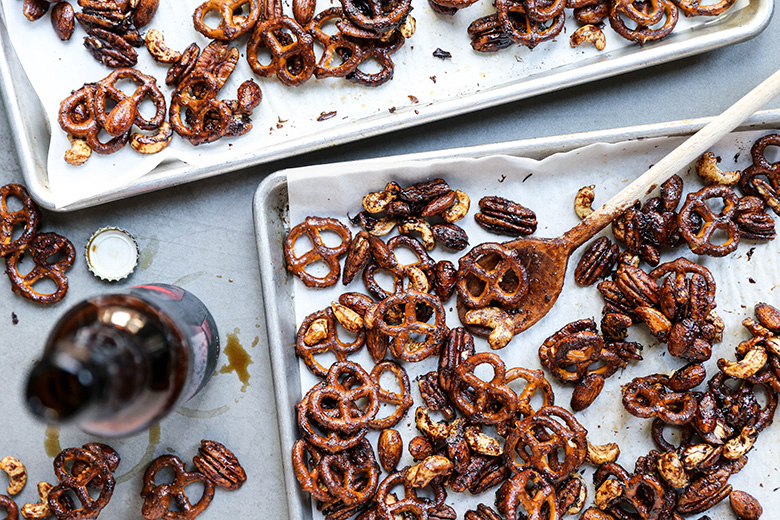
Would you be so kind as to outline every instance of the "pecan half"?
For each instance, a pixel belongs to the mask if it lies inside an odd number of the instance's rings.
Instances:
[[[199,454],[193,458],[193,462],[200,472],[204,475],[216,485],[228,489],[234,490],[240,488],[247,478],[246,472],[233,452],[217,441],[205,440],[201,440],[201,446],[198,450]]]
[[[536,231],[537,225],[536,214],[531,210],[513,201],[497,196],[486,196],[479,201],[480,212],[475,214],[474,218],[480,226],[494,233],[512,236],[529,235]]]
[[[96,60],[109,67],[115,68],[128,67],[134,67],[137,63],[138,55],[134,48],[121,36],[114,33],[98,28],[91,28],[87,30],[88,36],[84,37],[84,45]]]

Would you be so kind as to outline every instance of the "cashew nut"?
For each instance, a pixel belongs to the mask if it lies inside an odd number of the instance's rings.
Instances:
[[[620,454],[620,449],[617,443],[609,443],[602,445],[594,445],[588,441],[587,444],[586,460],[594,465],[599,466],[609,462],[615,462]]]
[[[723,450],[723,456],[728,459],[733,460],[738,459],[748,453],[753,446],[758,435],[758,431],[754,428],[749,426],[745,426],[740,433],[740,435],[731,439],[725,443]]]
[[[465,217],[470,207],[470,198],[466,193],[460,190],[455,190],[456,201],[455,204],[443,212],[441,216],[447,223],[453,223]]]
[[[482,455],[497,457],[503,453],[502,447],[498,440],[484,433],[477,427],[472,426],[466,428],[464,432],[465,439],[471,450]]]
[[[182,56],[180,52],[170,49],[164,42],[164,37],[162,33],[155,29],[151,29],[146,33],[145,40],[145,45],[149,52],[155,60],[162,63],[171,64],[178,62]]]
[[[402,35],[407,39],[412,37],[416,30],[416,20],[411,16],[407,16],[406,20],[403,25],[399,29]]]
[[[778,357],[780,357],[780,338],[773,337],[766,340],[765,344],[767,349],[773,354]]]
[[[312,322],[304,333],[303,342],[308,346],[314,345],[328,337],[328,322],[326,318],[318,318]]]
[[[406,483],[413,487],[422,488],[428,485],[434,478],[450,474],[454,466],[452,462],[446,457],[439,455],[433,455],[425,459],[421,462],[409,468],[405,476]]]
[[[41,520],[52,515],[48,503],[48,497],[51,490],[54,486],[46,482],[39,482],[37,486],[40,499],[40,503],[25,503],[21,509],[21,513],[23,517],[29,520]]]
[[[398,222],[395,218],[383,217],[376,220],[371,228],[366,230],[373,236],[383,236],[391,232]]]
[[[418,267],[411,265],[404,267],[404,273],[409,279],[409,287],[421,292],[426,293],[430,291],[431,285],[428,277],[423,270]]]
[[[754,345],[744,356],[740,361],[732,361],[721,358],[718,362],[718,367],[727,375],[734,378],[745,379],[757,373],[765,364],[768,358],[768,355],[765,348],[760,345]]]
[[[595,193],[594,189],[595,185],[591,185],[589,186],[585,186],[579,189],[574,200],[574,208],[575,212],[580,219],[584,219],[590,215],[593,211],[592,204],[595,199]]]
[[[11,496],[18,494],[25,486],[27,479],[27,473],[24,465],[18,459],[9,456],[0,459],[0,469],[6,472],[9,478],[9,483],[7,489],[7,494]]]
[[[435,247],[435,238],[430,224],[426,221],[415,217],[411,217],[403,220],[398,229],[401,234],[409,235],[413,232],[417,232],[421,235],[420,239],[426,249],[431,250]]]
[[[67,163],[73,166],[78,166],[85,163],[91,156],[92,150],[84,139],[77,138],[69,134],[68,137],[71,147],[65,152],[64,159]]]
[[[604,49],[606,45],[606,38],[602,30],[594,25],[589,24],[581,27],[574,32],[571,37],[570,40],[571,47],[576,47],[586,42],[592,43],[596,48],[596,49],[600,51]]]
[[[603,482],[601,486],[596,491],[594,501],[596,506],[600,509],[605,509],[609,504],[623,495],[623,486],[617,479],[609,478]]]
[[[130,142],[131,147],[137,152],[146,155],[154,154],[159,152],[166,148],[171,141],[173,136],[173,130],[170,124],[164,120],[156,134],[146,135],[136,132],[131,135]]]
[[[362,205],[366,211],[373,214],[378,213],[386,209],[389,204],[397,199],[400,191],[400,186],[392,182],[387,184],[383,191],[367,193],[362,200]]]
[[[644,306],[640,306],[635,309],[635,312],[640,319],[647,325],[653,335],[662,340],[668,337],[672,325],[669,319],[661,312],[652,307]]]
[[[424,407],[417,407],[415,414],[415,420],[418,430],[433,441],[442,440],[446,439],[448,435],[448,427],[446,424],[435,422],[430,418],[428,409]]]
[[[466,312],[464,316],[464,323],[470,325],[478,325],[493,329],[488,337],[488,342],[491,349],[495,350],[504,348],[510,342],[514,335],[514,323],[510,315],[503,310],[497,307],[486,307],[472,309]]]
[[[722,450],[722,448],[704,443],[688,445],[681,449],[680,456],[684,468],[688,470],[694,470],[698,468],[706,461],[715,456],[719,457]],[[718,453],[714,454],[717,449]]]
[[[741,176],[741,171],[724,172],[717,167],[718,160],[712,152],[706,152],[696,161],[696,169],[697,173],[705,182],[709,184],[730,186],[736,184],[739,180]]]
[[[677,489],[681,489],[687,486],[689,482],[687,474],[679,457],[675,451],[662,453],[657,462],[657,468],[661,476],[668,484]]]
[[[364,324],[363,318],[355,311],[337,302],[332,302],[331,307],[338,322],[348,331],[352,333],[358,333],[363,328]]]

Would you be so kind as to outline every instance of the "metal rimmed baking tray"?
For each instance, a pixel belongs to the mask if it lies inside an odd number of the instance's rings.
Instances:
[[[299,363],[293,348],[297,326],[295,319],[295,281],[285,270],[283,258],[283,245],[286,234],[295,222],[289,222],[288,177],[303,172],[316,179],[318,166],[280,171],[266,178],[256,192],[253,205],[257,243],[273,374],[290,518],[314,518],[309,497],[300,491],[290,461],[291,448],[298,436],[295,407],[303,393]],[[542,159],[558,153],[579,150],[595,143],[617,143],[617,154],[630,150],[634,143],[648,142],[654,138],[688,136],[705,125],[710,119],[682,121],[509,142],[490,145],[344,163],[326,166],[348,175],[358,172],[392,171],[394,169],[424,168],[444,159],[474,159],[503,155]],[[736,131],[776,129],[780,126],[780,110],[759,112]],[[769,275],[757,279],[769,282],[765,289],[766,300],[778,304],[776,277],[771,274],[780,260],[780,247],[773,245],[764,258],[770,265]],[[780,429],[776,425],[762,433],[761,453],[776,461],[779,454],[773,446],[780,437]],[[748,490],[752,492],[760,482],[767,482],[779,477],[776,463],[772,463],[775,468],[766,475],[752,475],[755,486]],[[713,356],[712,363],[720,356],[733,357],[734,335],[724,341],[724,349]],[[777,493],[769,489],[760,489],[764,505],[780,504]],[[742,302],[721,304],[729,319],[738,321],[745,317],[728,309],[739,308]],[[593,413],[604,415],[604,431],[601,424],[594,428],[597,436],[609,429],[609,413],[602,409]],[[626,432],[640,422],[635,418],[611,428]],[[659,351],[666,349],[656,346],[645,350],[648,357],[670,358]],[[338,207],[326,216],[346,217],[345,208]],[[640,365],[639,374],[634,372],[629,378],[650,373],[650,365]],[[743,307],[747,316],[755,301],[745,301]],[[619,460],[629,470],[633,469],[633,459]],[[731,518],[722,508],[712,518]],[[725,292],[733,289],[733,280],[723,282]],[[494,173],[479,172],[475,175],[490,176],[489,180],[495,184]],[[601,182],[605,179],[583,178],[581,183]],[[357,206],[363,193],[353,193]],[[571,204],[570,200],[556,200],[554,204]],[[572,315],[562,324],[584,316]],[[559,402],[566,406],[567,400],[559,395]],[[607,384],[618,388],[618,383],[607,380]],[[567,288],[574,285],[570,278],[566,283]],[[609,172],[610,176],[619,176],[621,172]],[[538,359],[530,368],[539,368]],[[491,502],[491,496],[485,496],[483,501]],[[448,504],[452,503],[455,495],[451,495]],[[653,156],[648,161],[660,159]],[[544,202],[536,201],[536,207]]]
[[[5,19],[0,19],[0,85],[15,138],[19,160],[27,186],[40,205],[50,210],[69,211],[176,185],[282,158],[441,119],[615,75],[704,52],[751,38],[763,30],[771,18],[774,2],[763,0],[745,0],[745,6],[734,12],[700,25],[684,34],[673,34],[667,39],[642,46],[631,46],[584,58],[573,65],[544,69],[502,84],[483,84],[474,90],[391,112],[387,110],[293,138],[272,146],[259,146],[256,153],[210,167],[195,167],[176,160],[163,162],[149,173],[127,185],[58,206],[48,182],[46,167],[51,132],[38,100],[25,76],[8,36]],[[404,81],[400,70],[395,81]]]

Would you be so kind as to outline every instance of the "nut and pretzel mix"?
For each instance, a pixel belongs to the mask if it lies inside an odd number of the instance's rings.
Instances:
[[[594,206],[610,196],[599,184],[622,184],[609,177],[633,160],[632,171],[642,160],[620,158],[601,163],[609,144],[574,153],[577,173],[568,175],[554,159],[520,172],[500,159],[451,161],[404,174],[404,164],[378,168],[370,180],[340,179],[353,187],[345,194],[338,193],[338,181],[325,173],[291,178],[291,229],[304,220],[334,218],[353,230],[335,275],[325,264],[339,241],[334,232],[327,246],[296,242],[287,258],[319,254],[319,273],[338,280],[332,285],[294,280],[299,316],[295,350],[301,358],[302,399],[297,407],[298,437],[292,458],[302,489],[313,495],[312,506],[328,518],[388,518],[405,513],[416,518],[592,518],[624,518],[757,517],[759,480],[771,478],[774,465],[759,454],[774,454],[772,422],[780,386],[774,336],[780,313],[771,296],[772,270],[760,264],[775,257],[772,181],[778,160],[776,137],[752,132],[715,147],[722,184],[712,184],[705,165],[691,165],[613,228],[573,257],[562,297],[544,321],[515,337],[508,317],[523,285],[523,270],[499,244],[508,238],[482,229],[477,215],[500,197],[504,223],[534,217],[538,235],[555,236],[578,221],[573,202],[582,180],[596,182]],[[459,189],[472,200],[464,218],[453,223],[464,231],[468,245],[451,248],[442,241],[425,246],[426,229],[442,222],[440,200]],[[300,194],[313,189],[333,195],[316,214],[311,207],[295,209]],[[372,376],[372,369],[380,360],[411,380],[411,402],[404,383]],[[729,186],[729,170],[747,171],[764,196]],[[456,265],[455,288],[449,293],[433,267],[445,261]],[[413,236],[420,246],[407,246],[403,259],[390,242]],[[393,386],[394,400],[380,397]],[[544,198],[553,185],[560,196]],[[375,417],[389,418],[380,425],[371,423]],[[424,212],[432,204],[439,213]]]
[[[229,45],[240,53],[233,73],[215,99],[224,103],[180,104],[185,128],[189,111],[198,112],[215,136],[238,121],[238,131],[226,131],[225,136],[241,135],[250,117],[255,128],[242,138],[212,139],[181,137],[175,128],[176,114],[168,127],[152,130],[133,129],[139,136],[109,158],[94,156],[76,168],[61,161],[67,150],[75,161],[84,161],[89,151],[80,138],[72,145],[64,132],[53,131],[48,168],[56,194],[73,195],[74,178],[83,190],[99,192],[124,184],[153,169],[160,161],[174,157],[198,167],[219,164],[239,158],[312,142],[326,130],[335,134],[349,132],[348,123],[364,121],[412,120],[436,107],[436,102],[507,83],[563,65],[590,62],[601,53],[626,47],[641,53],[641,44],[618,37],[605,18],[599,23],[608,43],[603,52],[586,42],[573,49],[564,34],[537,44],[534,51],[505,37],[499,27],[502,51],[487,54],[472,49],[468,26],[483,17],[497,18],[496,8],[488,2],[434,7],[426,2],[377,2],[374,9],[382,11],[382,16],[367,16],[367,3],[336,0],[263,5],[259,2],[197,1],[161,2],[150,18],[149,2],[117,2],[121,10],[133,9],[122,17],[96,0],[70,2],[73,14],[52,5],[31,23],[20,0],[2,0],[12,41],[54,130],[60,103],[73,91],[106,78],[113,69],[92,57],[91,52],[115,68],[132,68],[155,78],[169,105],[174,89],[165,84],[169,75],[183,74],[197,61],[192,43],[202,50],[217,38],[231,38]],[[739,2],[716,16],[678,16],[676,31],[683,34],[743,11]],[[236,96],[241,83],[251,80],[262,90],[263,101],[249,112]],[[503,5],[513,32],[517,32],[525,2]],[[62,42],[63,28],[52,30],[50,21],[56,10],[55,19],[72,19],[73,27],[69,40]],[[582,22],[575,20],[573,6],[565,6],[565,35],[573,34]],[[129,138],[104,132],[100,142],[116,145]],[[123,171],[111,176],[104,175],[105,165],[123,165]],[[477,81],[463,70],[480,71],[488,76]],[[416,20],[413,35],[401,20]],[[542,18],[550,15],[548,7],[538,2]],[[564,4],[556,1],[553,14]],[[493,32],[482,37],[491,42]],[[46,0],[27,2],[48,5]],[[492,66],[497,58],[504,66]]]

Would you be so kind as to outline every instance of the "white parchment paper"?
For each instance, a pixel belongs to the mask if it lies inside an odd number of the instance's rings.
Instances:
[[[485,195],[502,195],[536,211],[539,224],[536,236],[556,237],[579,222],[573,210],[573,198],[581,186],[595,184],[596,205],[603,203],[679,144],[681,138],[658,138],[640,141],[593,145],[539,161],[506,156],[411,163],[380,163],[366,172],[353,165],[320,166],[297,170],[288,179],[291,227],[309,215],[337,217],[347,224],[347,216],[359,212],[362,194],[382,189],[390,179],[404,186],[442,176],[452,187],[466,191],[471,197],[471,210],[460,223],[470,236],[470,247],[486,241],[507,240],[482,230],[473,219],[478,200]],[[742,241],[737,251],[722,259],[695,256],[684,246],[665,254],[661,262],[684,256],[709,268],[717,282],[717,312],[726,324],[723,341],[714,345],[712,358],[707,364],[708,378],[717,371],[716,363],[719,358],[735,359],[734,350],[739,342],[750,337],[739,322],[753,314],[753,305],[761,300],[780,307],[779,277],[780,241],[765,243]],[[642,342],[644,361],[633,363],[607,380],[605,388],[593,405],[575,416],[589,431],[588,439],[595,444],[617,442],[622,450],[618,462],[633,472],[635,459],[653,449],[649,434],[652,421],[631,416],[622,409],[620,387],[634,378],[658,372],[667,373],[684,365],[685,361],[673,357],[641,325],[630,328],[629,340]],[[508,367],[541,368],[537,349],[544,339],[571,321],[592,316],[598,324],[604,302],[595,286],[583,288],[573,283],[573,270],[583,251],[576,251],[571,259],[563,292],[550,313],[537,324],[513,339],[505,349],[498,351]],[[747,491],[758,498],[766,511],[780,505],[780,443],[780,426],[775,424],[762,431],[745,470],[730,479],[735,488]],[[306,315],[326,307],[345,291],[366,292],[360,276],[347,287],[340,284],[328,290],[311,290],[295,279],[296,323],[300,324]],[[733,133],[711,150],[722,159],[720,166],[723,170],[744,169],[750,162],[749,148],[757,138],[769,132]],[[465,511],[481,502],[493,505],[494,490],[479,496],[450,493],[446,502],[458,510],[460,519]],[[435,358],[417,364],[403,363],[412,381],[416,407],[422,404],[414,378],[436,368]],[[405,444],[417,434],[412,411],[398,426]],[[571,391],[546,374],[555,389],[556,404],[568,408]],[[680,173],[684,180],[686,193],[702,186],[691,166]],[[726,501],[708,513],[713,520],[733,518]],[[465,253],[451,253],[438,246],[430,254],[436,260],[448,258],[454,262]],[[448,312],[448,327],[460,326],[453,298],[444,305]],[[303,393],[318,381],[301,363]],[[374,366],[367,354],[354,358],[365,367]],[[485,339],[476,338],[477,351],[490,351]],[[587,464],[581,467],[587,482],[591,483],[592,468]],[[406,450],[399,467],[414,463]],[[313,508],[315,519],[322,516]],[[589,503],[594,495],[590,488]]]
[[[566,65],[608,58],[611,53],[631,45],[607,28],[607,50],[600,52],[588,44],[572,50],[567,38],[577,27],[570,17],[563,33],[553,41],[542,43],[532,51],[524,47],[514,46],[494,54],[482,54],[472,51],[466,29],[471,21],[493,11],[492,2],[484,0],[450,17],[436,16],[425,1],[415,1],[413,13],[418,30],[392,58],[396,65],[394,80],[378,88],[361,87],[342,79],[311,80],[297,88],[286,87],[274,78],[258,78],[251,72],[245,57],[247,34],[235,41],[241,52],[240,63],[220,95],[222,99],[234,99],[239,84],[253,77],[262,87],[264,98],[252,117],[255,127],[248,135],[195,147],[177,136],[168,148],[156,155],[142,156],[129,147],[109,156],[94,155],[86,164],[74,168],[62,160],[69,143],[56,118],[60,102],[85,83],[99,81],[111,72],[93,59],[82,45],[85,33],[78,24],[69,42],[61,42],[50,27],[48,14],[36,22],[30,22],[22,15],[22,3],[18,0],[0,0],[11,40],[28,76],[46,111],[52,131],[47,167],[53,203],[61,206],[123,187],[151,170],[165,159],[177,159],[198,167],[216,166],[254,156],[273,149],[294,154],[303,144],[316,142],[322,131],[337,128],[348,130],[350,123],[363,122],[373,129],[386,124],[388,132],[403,114],[421,114],[425,109],[494,87],[518,83],[530,76]],[[201,0],[161,1],[158,13],[147,29],[155,28],[163,32],[168,46],[180,51],[195,40],[203,49],[209,41],[192,27],[192,14]],[[155,62],[144,48],[140,48],[137,69],[156,78],[168,101],[172,91],[163,84],[167,67]],[[718,19],[681,17],[674,33],[683,33]],[[453,58],[444,60],[431,56],[437,48],[449,51]],[[319,0],[318,9],[324,9],[339,0]],[[740,0],[729,12],[736,12],[747,4],[747,0]],[[319,122],[319,115],[336,112],[336,116]],[[290,1],[284,0],[285,14],[291,14]]]

